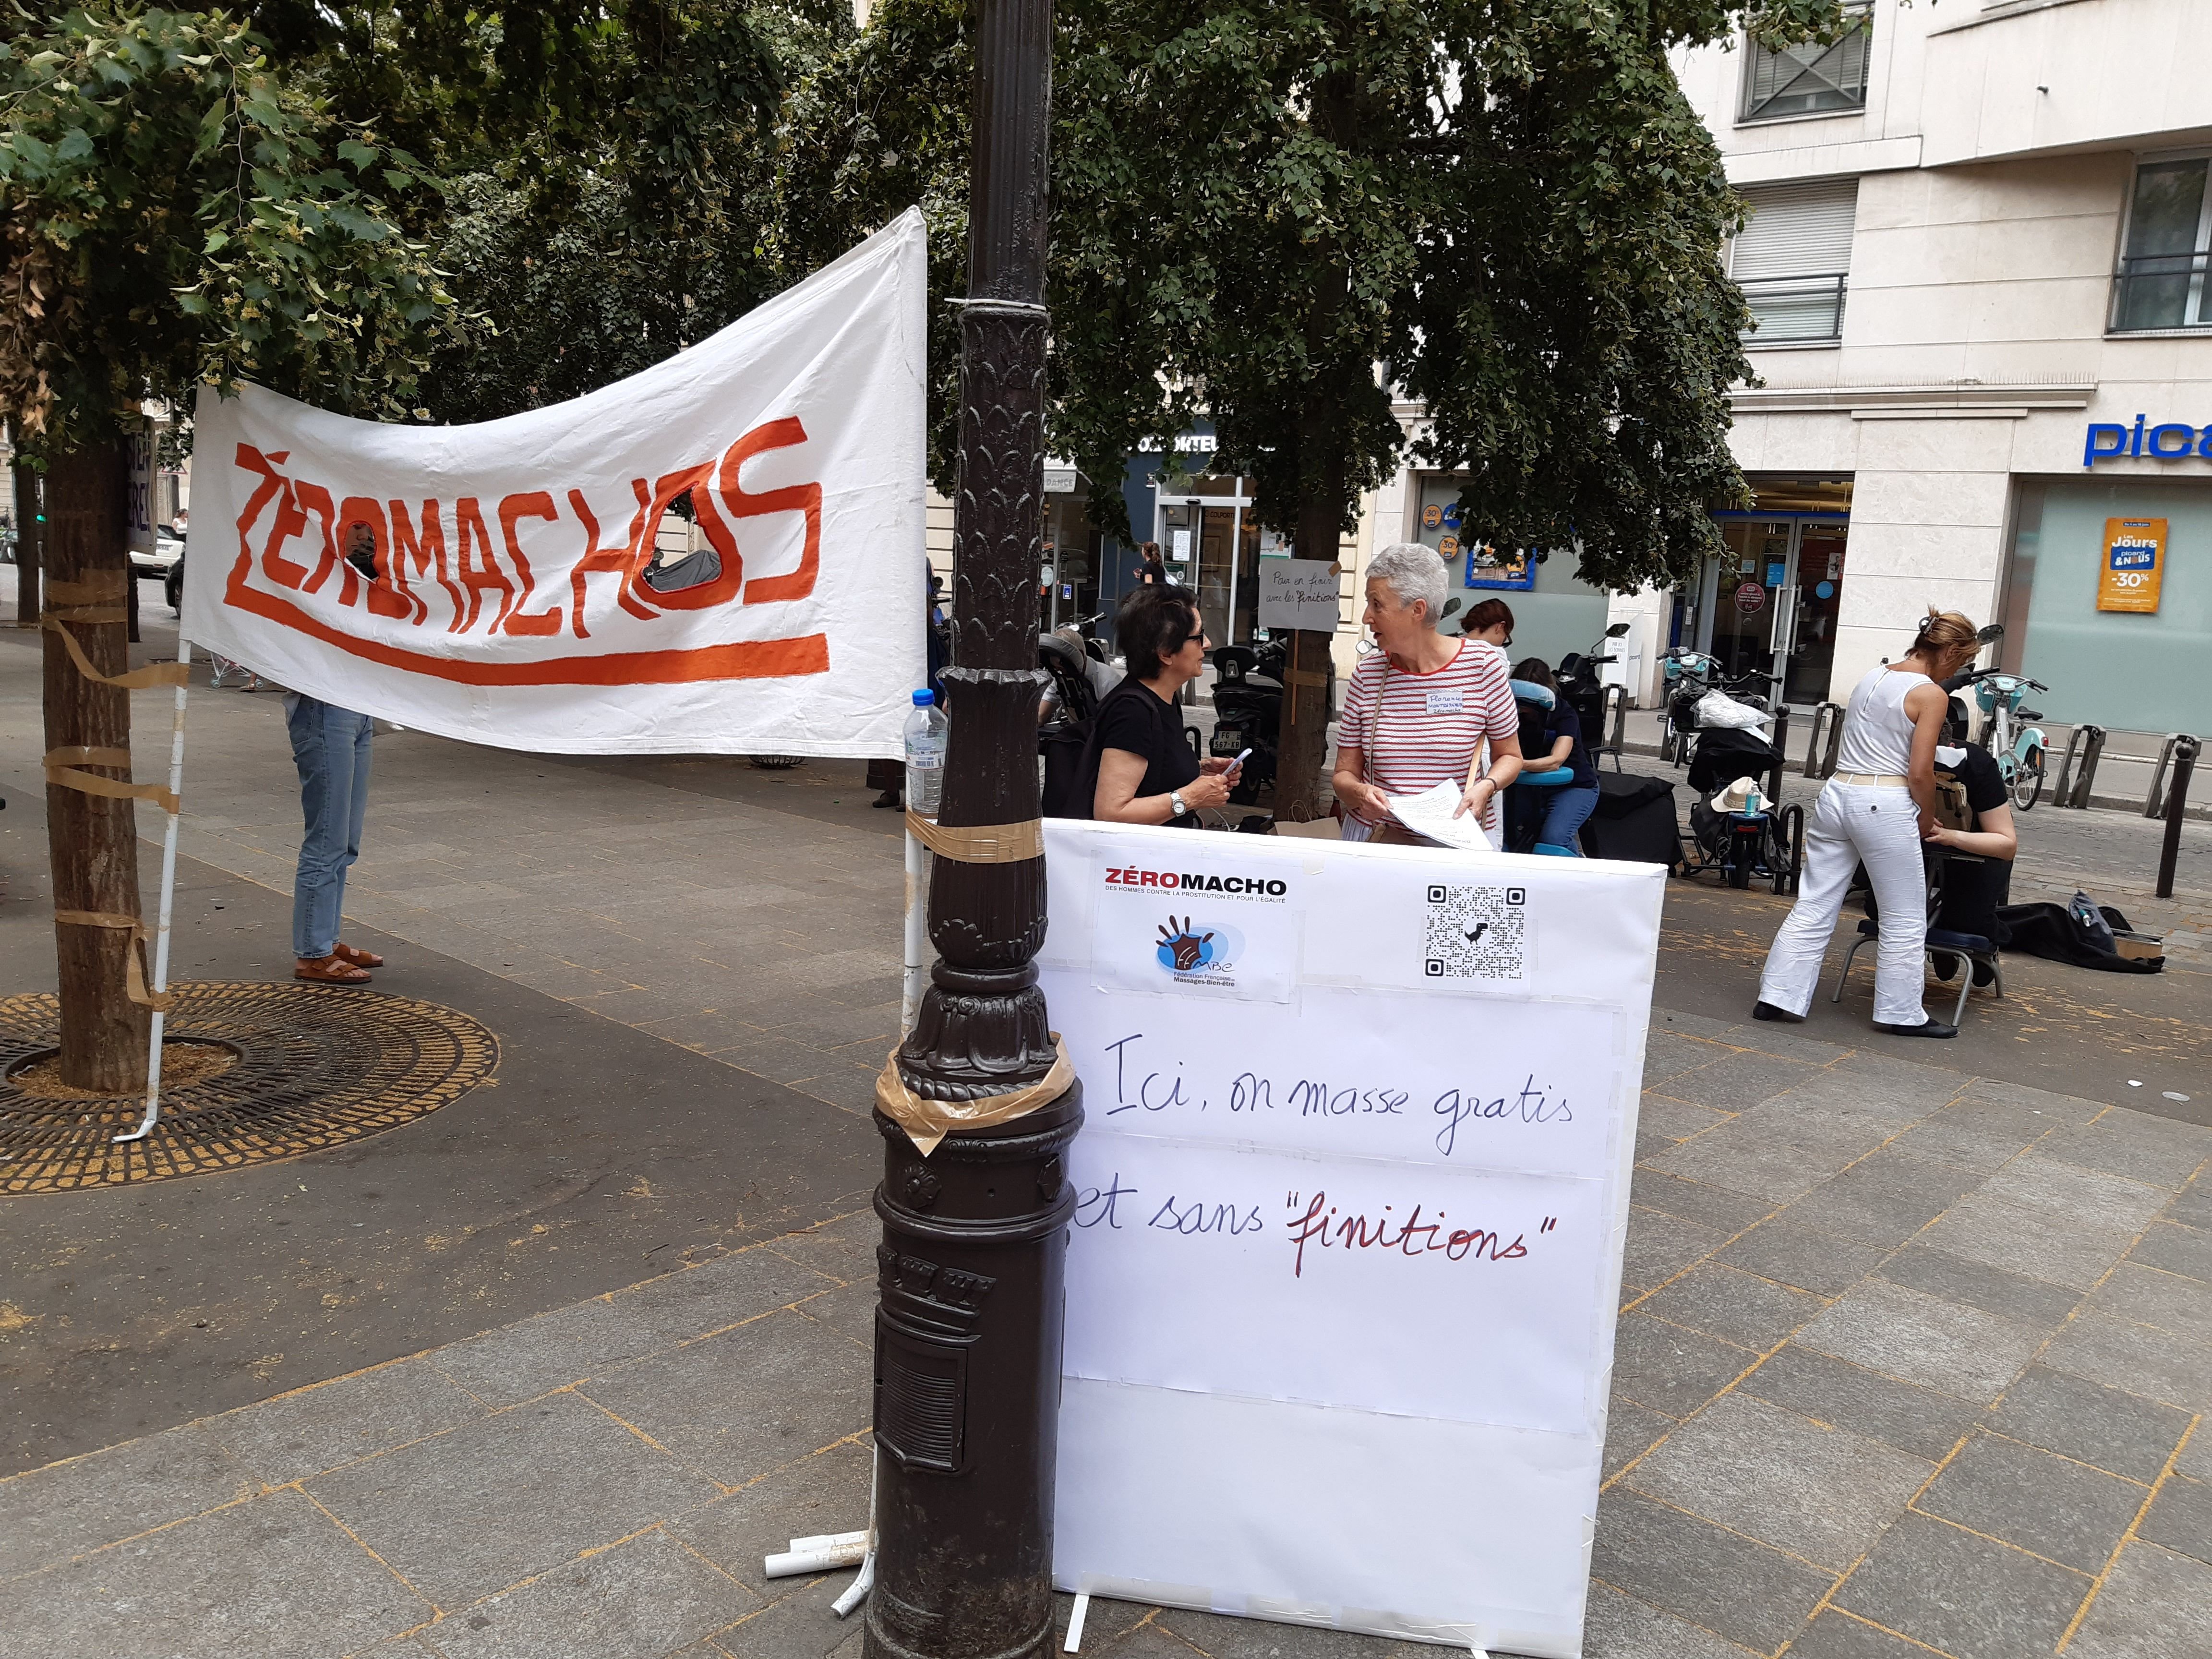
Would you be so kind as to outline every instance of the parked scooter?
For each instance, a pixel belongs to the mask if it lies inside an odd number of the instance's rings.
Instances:
[[[1277,774],[1279,736],[1281,719],[1285,653],[1281,645],[1272,641],[1260,648],[1231,645],[1216,647],[1212,659],[1217,673],[1212,694],[1217,720],[1210,746],[1213,756],[1231,759],[1248,750],[1251,750],[1229,799],[1233,805],[1255,805],[1262,787],[1272,788]]]
[[[1588,653],[1569,653],[1559,660],[1554,676],[1560,694],[1580,722],[1587,750],[1595,757],[1604,746],[1603,722],[1605,698],[1601,671],[1603,665],[1620,660],[1617,655],[1607,653],[1607,645],[1626,635],[1632,624],[1625,622],[1612,624]],[[1620,765],[1620,756],[1615,750],[1616,769]]]

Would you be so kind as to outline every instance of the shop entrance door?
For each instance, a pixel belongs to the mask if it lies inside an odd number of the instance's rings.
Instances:
[[[1702,625],[1698,648],[1716,656],[1729,678],[1755,672],[1768,679],[1772,691],[1791,704],[1813,705],[1827,698],[1848,530],[1848,514],[1717,514],[1728,555],[1709,563],[1698,609]]]
[[[1171,580],[1195,592],[1207,630],[1216,643],[1249,644],[1256,616],[1256,529],[1245,522],[1249,499],[1236,489],[1237,480],[1222,480],[1233,494],[1159,498],[1158,536]]]

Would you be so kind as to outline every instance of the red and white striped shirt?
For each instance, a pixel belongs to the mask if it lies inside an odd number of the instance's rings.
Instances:
[[[1379,650],[1362,659],[1352,676],[1340,727],[1339,746],[1363,750],[1364,780],[1392,795],[1415,794],[1447,781],[1463,785],[1480,742],[1518,734],[1518,718],[1505,652],[1486,642],[1462,638],[1452,660],[1425,674],[1391,666]]]

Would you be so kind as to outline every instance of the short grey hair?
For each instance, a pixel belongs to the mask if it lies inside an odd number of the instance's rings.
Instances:
[[[1385,580],[1402,606],[1419,599],[1426,602],[1425,619],[1432,627],[1437,622],[1445,598],[1449,574],[1443,557],[1434,550],[1420,543],[1398,543],[1385,547],[1372,556],[1366,569],[1366,580]]]

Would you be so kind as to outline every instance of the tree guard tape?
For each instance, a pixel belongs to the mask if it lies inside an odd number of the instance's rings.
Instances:
[[[908,809],[906,815],[907,828],[934,854],[959,862],[991,864],[1024,861],[1043,857],[1041,818],[1012,823],[975,826],[944,826]]]
[[[171,993],[154,994],[149,988],[143,963],[143,949],[152,935],[138,919],[116,913],[56,910],[56,925],[87,927],[130,932],[133,937],[127,955],[127,993],[132,1002],[153,1011],[165,1012],[172,1006]]]
[[[961,1101],[938,1100],[915,1095],[905,1086],[897,1072],[896,1049],[876,1081],[878,1108],[907,1133],[920,1153],[927,1158],[950,1130],[992,1127],[1025,1115],[1062,1095],[1074,1081],[1075,1072],[1060,1034],[1054,1032],[1056,1060],[1044,1078],[1034,1084],[1006,1093]]]
[[[109,779],[76,769],[83,764],[129,769],[132,761],[129,750],[65,746],[49,750],[44,758],[45,777],[48,784],[105,798],[151,800],[161,805],[164,811],[174,814],[181,811],[180,797],[164,785]]]

